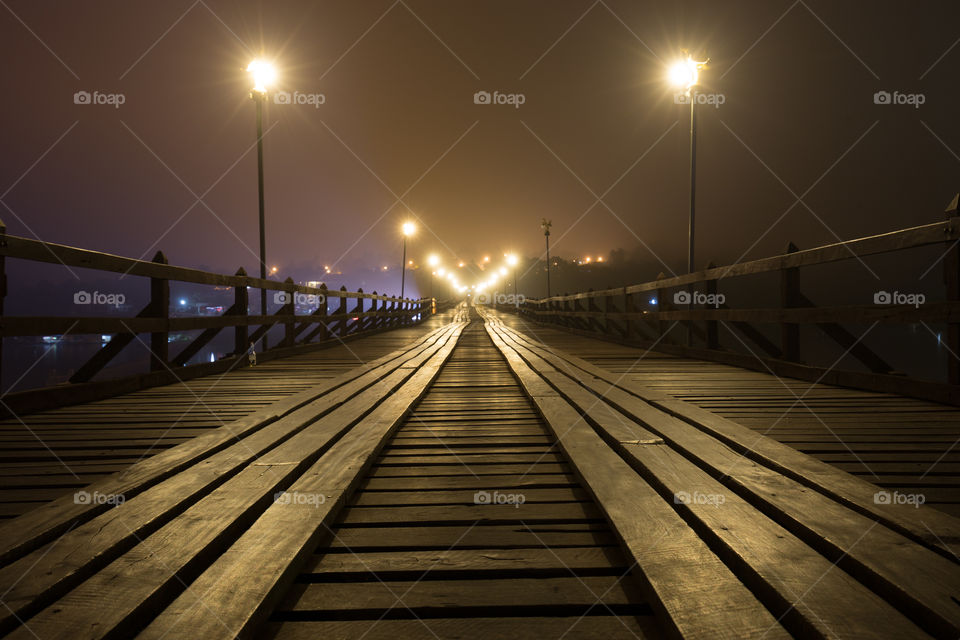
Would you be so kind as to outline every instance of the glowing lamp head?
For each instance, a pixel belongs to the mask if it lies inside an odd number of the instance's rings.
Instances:
[[[687,55],[687,58],[676,62],[669,68],[668,73],[669,80],[672,85],[683,90],[688,90],[698,83],[700,70],[706,65],[706,62],[697,62]]]
[[[505,267],[501,267],[498,272],[502,275],[506,275],[507,274],[507,270]]]
[[[247,71],[252,74],[254,84],[253,91],[263,94],[267,92],[268,88],[272,85],[276,78],[276,71],[272,64],[261,59],[255,59],[247,66]]]
[[[440,262],[439,257],[435,255],[430,255],[428,258],[428,264],[433,267],[436,267]],[[442,269],[441,271],[441,276],[442,274]]]
[[[402,226],[402,231],[403,235],[408,237],[413,235],[416,229],[414,223],[410,222],[405,222]]]
[[[506,256],[507,263],[511,266],[516,266],[518,263],[518,257],[514,254],[510,254]]]
[[[441,277],[444,277],[446,272],[445,273],[445,269],[441,268],[434,272]]]

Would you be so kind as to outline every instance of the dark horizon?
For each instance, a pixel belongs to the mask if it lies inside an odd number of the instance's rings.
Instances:
[[[172,263],[232,273],[240,265],[255,274],[257,237],[254,112],[245,65],[255,55],[273,59],[280,71],[277,90],[324,95],[323,105],[267,103],[264,125],[267,261],[298,280],[328,263],[346,271],[399,264],[399,224],[408,217],[420,222],[409,251],[420,262],[429,253],[470,261],[511,251],[534,258],[543,252],[540,218],[553,220],[553,254],[567,258],[638,249],[668,274],[685,272],[688,163],[688,114],[665,81],[665,65],[687,48],[696,56],[710,56],[702,91],[723,94],[723,105],[699,109],[697,266],[779,254],[788,241],[807,247],[938,221],[957,184],[960,126],[953,114],[956,5],[926,1],[922,9],[904,13],[899,2],[871,3],[870,11],[854,12],[821,2],[686,3],[648,9],[617,1],[466,5],[457,11],[427,2],[355,4],[288,3],[266,13],[254,3],[203,3],[132,8],[120,2],[50,10],[15,1],[3,13],[9,84],[21,91],[4,105],[11,125],[4,134],[4,221],[12,234],[148,259],[161,248]],[[522,106],[474,104],[477,91],[524,94]],[[123,94],[123,105],[73,103],[77,91]],[[923,105],[875,104],[874,93],[923,94]]]

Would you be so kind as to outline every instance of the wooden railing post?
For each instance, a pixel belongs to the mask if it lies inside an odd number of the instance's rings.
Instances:
[[[799,285],[799,268],[794,267],[781,270],[780,300],[782,309],[794,308],[801,306],[801,299]],[[799,325],[795,323],[781,323],[781,345],[782,359],[796,363],[800,360],[799,347]],[[797,252],[798,248],[794,243],[790,242],[785,249],[787,254]]]
[[[150,280],[150,296],[151,316],[164,319],[169,319],[170,298],[170,289],[169,280],[165,278],[152,278]],[[156,371],[168,368],[169,354],[169,331],[151,333],[150,352],[150,371]],[[152,262],[160,264],[169,264],[162,251],[158,251],[153,258]]]
[[[5,268],[5,256],[0,255],[0,317],[2,317],[4,310],[4,300],[7,294],[7,280]],[[6,225],[0,220],[0,246],[7,246],[6,233]],[[0,370],[2,370],[2,354],[3,338],[0,336]],[[2,383],[2,376],[0,376],[0,383]],[[0,387],[1,392],[3,387]]]
[[[342,338],[345,334],[348,320],[347,313],[347,297],[342,295],[339,299],[339,306],[336,313],[341,317],[337,325],[337,335]],[[341,286],[340,291],[344,293],[347,291],[345,286]]]
[[[295,325],[296,301],[297,293],[294,287],[295,283],[289,275],[283,282],[291,286],[286,290],[287,296],[286,304],[282,308],[279,313],[288,317],[284,321],[284,334],[283,347],[292,347],[294,344],[295,334],[294,329]]]
[[[234,304],[241,320],[245,319],[249,312],[249,301],[248,288],[244,283],[234,288]],[[249,347],[248,341],[249,329],[248,325],[244,324],[237,324],[234,329],[234,355],[239,356],[245,353]],[[242,267],[237,270],[235,275],[243,277],[247,276],[246,270]]]
[[[719,350],[718,323],[716,320],[707,320],[705,324],[706,326],[706,349]],[[715,296],[718,292],[718,280],[714,279],[705,282],[707,296],[711,295]],[[716,267],[713,262],[709,262],[706,267],[707,271]]]
[[[325,283],[321,283],[320,288],[322,291],[322,299],[319,306],[317,315],[320,316],[320,320],[318,336],[320,341],[324,341],[329,339],[329,330],[326,318],[328,314],[328,296],[327,298],[328,289]]]
[[[960,244],[954,242],[950,247],[944,260],[944,278],[946,289],[946,301],[955,303],[960,300]],[[952,322],[947,324],[947,336],[946,345],[948,349],[947,359],[948,363],[947,379],[949,384],[960,385],[960,323]],[[960,194],[956,194],[946,211],[948,222],[952,225],[960,224],[960,212],[958,212],[958,203],[960,203]]]
[[[667,298],[667,290],[659,287],[656,291],[656,311],[665,311],[670,309],[670,304]],[[658,335],[661,341],[669,342],[665,336],[668,330],[669,325],[667,321],[659,318],[657,323],[658,331]],[[666,279],[666,273],[660,272],[657,277],[657,280],[661,280]]]
[[[362,288],[358,288],[357,292],[358,294],[353,312],[357,314],[357,320],[354,324],[353,329],[354,334],[362,331],[365,320],[362,316],[364,309],[364,299],[362,295],[364,292]]]
[[[624,285],[622,296],[622,306],[625,314],[623,317],[623,336],[625,340],[630,340],[633,329],[633,324],[631,314],[636,312],[633,295],[627,292],[628,288]]]
[[[371,299],[371,307],[370,312],[374,314],[369,319],[367,323],[368,329],[373,330],[377,329],[379,325],[379,314],[382,304],[376,297],[378,292],[374,290],[371,294],[375,297]]]

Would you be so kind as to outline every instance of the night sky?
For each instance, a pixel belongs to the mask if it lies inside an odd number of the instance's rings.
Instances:
[[[418,261],[430,252],[467,261],[512,250],[531,257],[542,251],[541,217],[552,218],[554,251],[565,258],[640,248],[667,273],[685,270],[689,135],[688,106],[676,104],[664,70],[687,47],[695,57],[710,57],[702,91],[723,96],[723,105],[700,108],[697,265],[778,254],[789,240],[806,247],[937,221],[960,184],[960,121],[957,117],[960,6],[955,1],[879,2],[807,0],[738,2],[508,1],[192,2],[46,2],[7,0],[0,9],[5,86],[5,125],[0,132],[3,217],[9,233],[147,259],[162,248],[172,263],[232,272],[239,266],[256,273],[257,209],[254,109],[246,66],[255,55],[272,59],[280,70],[277,90],[323,95],[323,105],[270,103],[264,116],[268,262],[299,281],[331,264],[345,271],[399,263],[399,223],[411,217],[421,223],[408,251]],[[477,91],[523,94],[522,106],[474,104]],[[123,105],[74,104],[77,91],[123,94]],[[877,91],[922,96],[923,105],[874,103]]]

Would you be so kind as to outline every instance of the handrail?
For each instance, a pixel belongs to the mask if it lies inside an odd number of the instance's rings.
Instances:
[[[85,268],[202,285],[258,288],[310,294],[323,294],[329,297],[342,297],[371,299],[392,301],[400,298],[370,293],[329,290],[243,275],[228,275],[132,258],[16,236],[6,235],[0,246],[0,256],[63,265],[69,267]]]
[[[810,266],[859,257],[942,243],[960,239],[960,219],[954,217],[949,220],[822,246],[736,264],[728,266],[716,267],[690,273],[629,286],[625,288],[609,289],[531,300],[535,302],[557,302],[644,292],[702,282],[719,280],[725,278]]]
[[[203,374],[201,370],[221,370],[226,359],[232,367],[242,362],[252,344],[262,340],[270,329],[277,325],[284,326],[284,337],[262,356],[269,359],[281,351],[285,354],[298,347],[311,346],[422,321],[435,308],[433,298],[412,299],[355,291],[298,285],[290,279],[279,281],[247,276],[242,268],[232,275],[170,265],[161,251],[149,261],[5,234],[6,228],[0,222],[0,337],[90,334],[109,334],[112,338],[70,377],[71,387],[87,383],[140,334],[150,334],[150,359],[151,385],[183,377],[172,370],[183,371],[185,365],[225,328],[234,330],[233,351],[218,363],[190,365],[190,377]],[[8,258],[131,275],[149,279],[149,303],[133,317],[103,316],[9,316],[2,311],[6,294],[6,262]],[[170,281],[233,288],[234,303],[219,316],[170,316]],[[250,288],[287,293],[276,313],[263,315],[249,313]],[[173,357],[169,352],[169,333],[202,330]],[[318,309],[307,315],[296,314],[295,294],[313,295]],[[337,307],[327,308],[330,298],[339,299]],[[258,326],[254,332],[247,331],[250,326]],[[103,398],[103,389],[94,394]],[[81,396],[70,392],[71,399]]]
[[[785,254],[719,267],[712,265],[701,271],[623,287],[526,300],[518,304],[496,306],[539,322],[556,324],[574,333],[592,335],[680,355],[723,362],[794,377],[915,396],[960,405],[960,273],[960,218],[955,197],[944,221],[802,250],[790,243]],[[889,292],[876,291],[874,304],[850,304],[839,306],[819,306],[800,290],[801,268],[933,245],[948,245],[942,257],[946,293],[944,302],[893,299]],[[944,342],[949,353],[946,383],[906,378],[840,323],[860,325],[878,323],[917,323],[921,322],[946,323]],[[779,296],[774,306],[757,308],[728,308],[717,286],[724,279],[763,273],[779,273]],[[800,325],[813,325],[870,372],[842,371],[809,365],[801,358]],[[725,324],[749,354],[723,348],[720,343],[718,325]],[[772,340],[754,324],[779,325],[779,340]],[[687,340],[682,341],[670,330],[679,323],[687,327]],[[635,294],[657,292],[647,306]],[[695,292],[696,284],[706,291]]]

